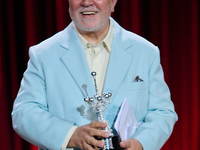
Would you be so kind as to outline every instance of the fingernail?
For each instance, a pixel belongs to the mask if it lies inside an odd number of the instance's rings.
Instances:
[[[104,143],[102,141],[99,145],[99,147],[103,147],[104,145]]]
[[[106,132],[105,135],[105,137],[109,137],[109,133]]]
[[[107,123],[104,123],[103,126],[106,127],[107,125]]]

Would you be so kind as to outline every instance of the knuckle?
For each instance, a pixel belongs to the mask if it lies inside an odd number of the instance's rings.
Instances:
[[[99,136],[104,137],[105,137],[106,132],[101,130],[99,130],[98,133]]]
[[[94,130],[88,130],[88,134],[91,136],[95,135],[94,134]]]
[[[89,125],[89,126],[93,128],[99,123],[96,121],[92,121]]]

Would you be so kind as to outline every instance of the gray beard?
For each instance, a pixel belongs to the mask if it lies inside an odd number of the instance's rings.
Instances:
[[[109,18],[111,14],[111,13],[110,11],[110,15],[102,20],[100,22],[97,26],[93,27],[85,27],[81,25],[78,21],[74,19],[72,14],[70,10],[70,9],[69,7],[69,12],[71,19],[74,23],[77,29],[81,30],[79,31],[90,32],[96,32],[100,30],[109,20]],[[85,22],[87,21],[86,19]]]

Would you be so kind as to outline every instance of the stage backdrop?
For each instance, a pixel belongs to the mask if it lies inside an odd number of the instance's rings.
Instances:
[[[165,74],[165,79],[171,90],[172,99],[175,105],[176,112],[178,113],[179,119],[170,138],[161,150],[196,150],[200,149],[200,114],[200,64],[199,59],[200,55],[199,48],[199,19],[199,0],[153,0],[149,1],[143,0],[119,0],[113,17],[126,29],[132,31],[148,39],[160,48],[161,54],[161,61]],[[70,22],[70,18],[68,14],[68,5],[67,0],[0,0],[0,98],[1,102],[0,107],[0,149],[5,150],[35,150],[37,148],[23,140],[13,131],[11,124],[11,118],[10,114],[12,110],[12,106],[18,90],[23,73],[25,71],[28,59],[28,48],[40,42],[65,28]]]

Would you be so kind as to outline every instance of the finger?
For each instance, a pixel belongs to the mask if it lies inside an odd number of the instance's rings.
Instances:
[[[99,150],[101,148],[99,147],[94,147],[95,150]]]
[[[125,148],[127,146],[123,143],[125,142],[120,142],[120,146],[121,148]]]
[[[129,140],[125,140],[121,142],[120,141],[120,145],[122,148],[126,148],[131,147],[131,142]]]
[[[97,140],[93,137],[86,139],[86,143],[93,146],[94,147],[101,147],[102,148],[105,144],[103,141],[99,140]]]
[[[96,129],[92,128],[88,131],[88,134],[92,137],[97,137],[104,138],[108,138],[109,137],[109,133],[101,130],[100,129]]]
[[[95,149],[91,146],[93,145],[85,144],[84,145],[83,149],[88,150],[93,150]]]
[[[98,121],[92,121],[89,125],[89,127],[94,128],[103,128],[107,127],[107,123]]]

